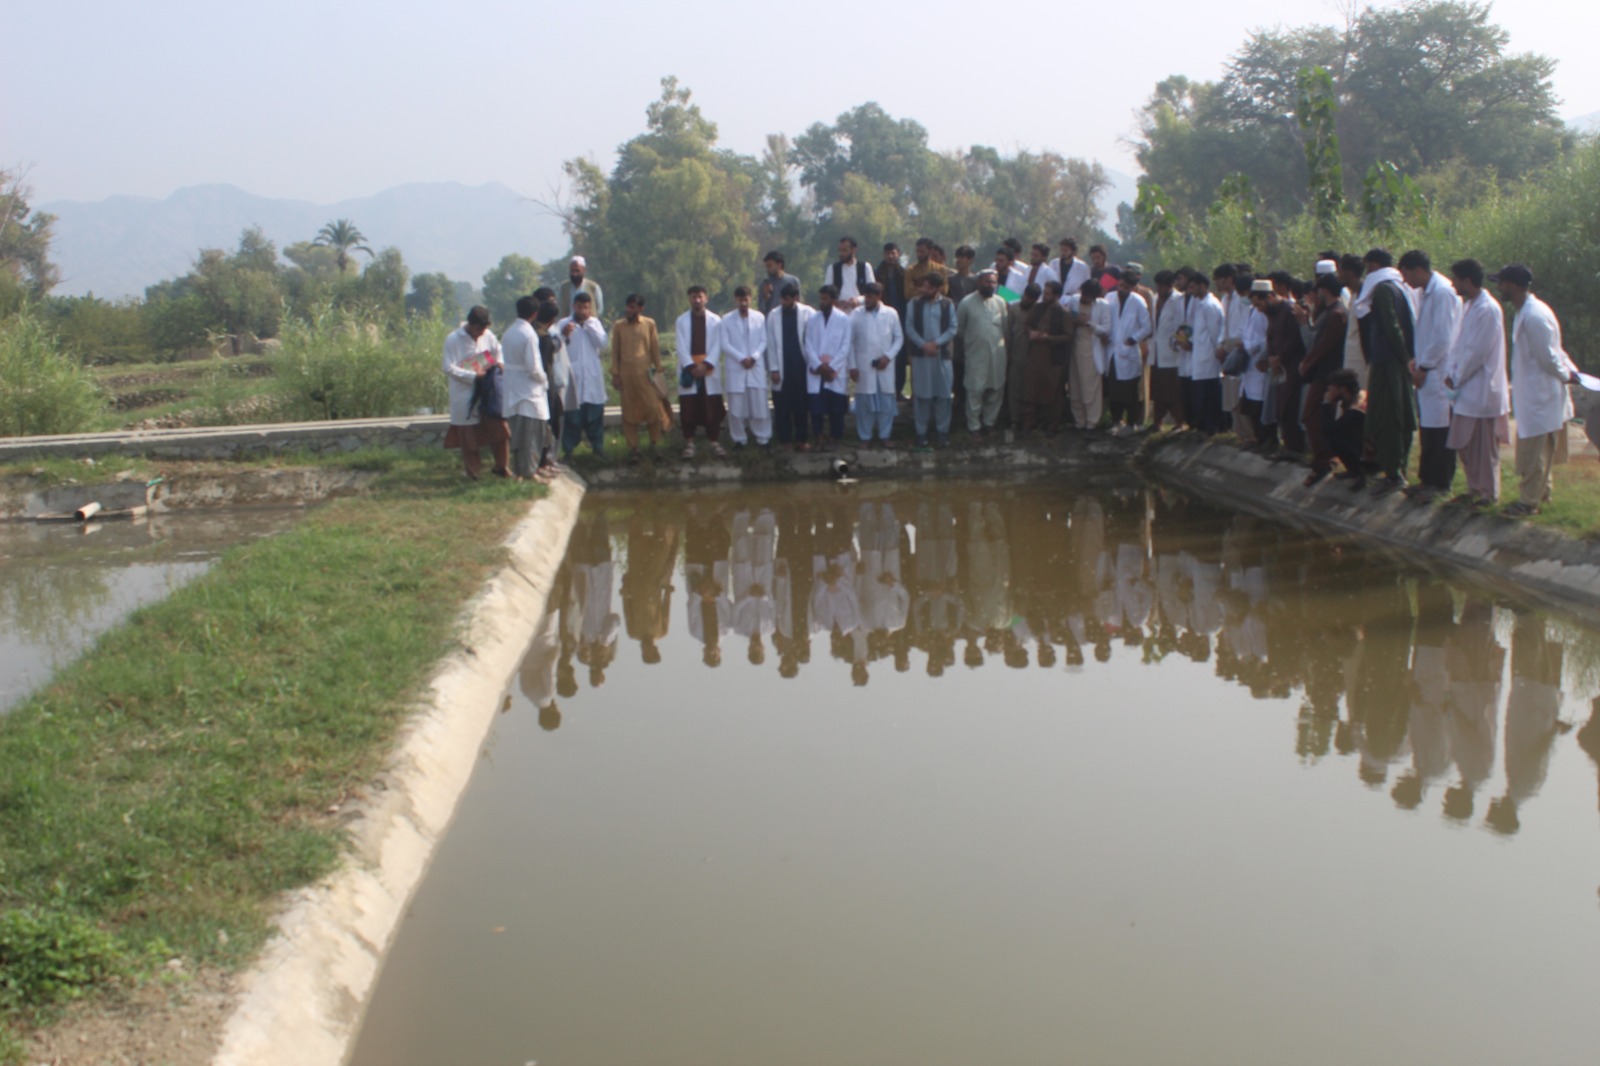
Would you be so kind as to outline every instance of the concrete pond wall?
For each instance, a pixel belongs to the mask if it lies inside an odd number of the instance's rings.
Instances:
[[[1345,533],[1416,559],[1441,564],[1467,579],[1513,597],[1546,605],[1593,620],[1600,619],[1600,544],[1520,521],[1457,506],[1415,503],[1396,493],[1377,499],[1330,478],[1309,489],[1302,484],[1307,470],[1298,464],[1275,463],[1227,444],[1185,435],[1150,441],[1134,459],[1135,466],[1152,478],[1200,496],[1319,533]]]

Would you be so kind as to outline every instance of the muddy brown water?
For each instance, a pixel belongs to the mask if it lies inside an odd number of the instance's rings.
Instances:
[[[205,572],[227,547],[283,530],[304,515],[304,508],[258,508],[88,523],[0,522],[0,714],[4,714],[137,608],[163,599],[176,588]]]
[[[449,832],[388,957],[352,1059],[356,1066],[857,1064],[1262,1063],[1595,1061],[1594,991],[1600,988],[1600,813],[1598,806],[1600,647],[1593,632],[1452,587],[1380,556],[1118,479],[1103,481],[775,487],[718,493],[590,494],[548,612]]]

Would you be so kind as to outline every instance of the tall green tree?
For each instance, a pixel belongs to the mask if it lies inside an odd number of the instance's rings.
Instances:
[[[703,283],[722,307],[728,305],[732,288],[754,277],[758,263],[757,222],[751,215],[751,176],[746,166],[735,166],[716,148],[717,127],[703,115],[689,90],[670,77],[662,80],[661,96],[646,109],[646,131],[619,147],[616,164],[608,178],[592,160],[570,160],[565,167],[576,201],[569,223],[573,246],[587,256],[596,277],[614,293],[637,292],[645,296],[652,315],[664,319],[684,304],[686,287]]]
[[[513,253],[504,256],[497,265],[484,275],[482,290],[484,305],[489,309],[497,331],[501,331],[515,318],[515,304],[520,297],[531,294],[540,285],[541,265],[529,257]]]
[[[453,321],[464,317],[465,309],[459,303],[455,284],[442,272],[415,274],[411,282],[412,290],[404,299],[407,312],[426,318],[443,318]]]
[[[350,251],[364,252],[369,258],[375,256],[373,249],[366,243],[367,239],[352,220],[340,218],[329,222],[320,229],[313,243],[333,249],[338,270],[342,274],[348,270],[351,262]]]
[[[45,296],[59,280],[59,271],[49,259],[55,216],[31,208],[32,187],[27,183],[25,171],[0,169],[0,275],[4,275],[8,285],[22,290],[35,299]]]

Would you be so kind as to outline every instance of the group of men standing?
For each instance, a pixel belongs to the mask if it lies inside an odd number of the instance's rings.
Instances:
[[[993,265],[975,271],[976,251],[962,245],[949,265],[939,244],[920,238],[908,266],[893,243],[875,268],[860,258],[856,240],[843,236],[811,303],[779,251],[768,252],[760,282],[736,288],[732,312],[710,312],[706,287],[692,285],[674,327],[683,457],[693,457],[700,432],[718,457],[724,425],[734,445],[828,450],[842,443],[852,398],[859,444],[890,449],[896,420],[907,400],[917,448],[948,445],[955,419],[980,443],[999,429],[1051,434],[1066,428],[1117,435],[1171,426],[1212,434],[1231,429],[1246,447],[1309,464],[1308,488],[1332,474],[1378,496],[1398,489],[1419,500],[1449,493],[1459,458],[1468,488],[1455,502],[1485,506],[1499,501],[1499,450],[1515,414],[1520,493],[1508,514],[1533,514],[1546,500],[1573,406],[1566,387],[1580,380],[1552,311],[1532,291],[1532,273],[1515,263],[1489,278],[1476,260],[1460,260],[1444,275],[1418,250],[1395,260],[1381,247],[1359,256],[1322,252],[1308,281],[1281,270],[1260,277],[1244,262],[1158,272],[1146,287],[1142,265],[1111,265],[1101,245],[1079,260],[1075,237],[1026,249],[1014,239],[995,249]],[[634,294],[609,333],[602,323],[603,294],[577,256],[559,293],[545,288],[518,304],[517,343],[504,362],[513,401],[530,422],[519,440],[523,451],[553,430],[566,457],[585,439],[600,453],[607,379],[619,393],[630,461],[638,461],[642,428],[656,447],[673,422],[657,326]],[[473,362],[495,363],[499,347],[479,307],[445,345],[445,372],[452,378],[452,426],[485,389]],[[1491,282],[1515,315],[1508,354],[1503,307],[1484,286]],[[1420,439],[1419,483],[1405,483],[1412,442]],[[544,447],[539,471],[521,462],[517,477],[552,470],[553,447]],[[493,428],[472,430],[484,445],[498,440]]]

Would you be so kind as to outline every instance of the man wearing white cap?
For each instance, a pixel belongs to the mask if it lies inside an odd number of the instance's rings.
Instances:
[[[604,321],[604,306],[602,288],[591,279],[586,278],[586,259],[582,255],[572,257],[569,263],[569,280],[562,283],[559,292],[560,305],[564,314],[571,315],[573,298],[577,292],[586,292],[590,294],[592,315],[597,319]]]

